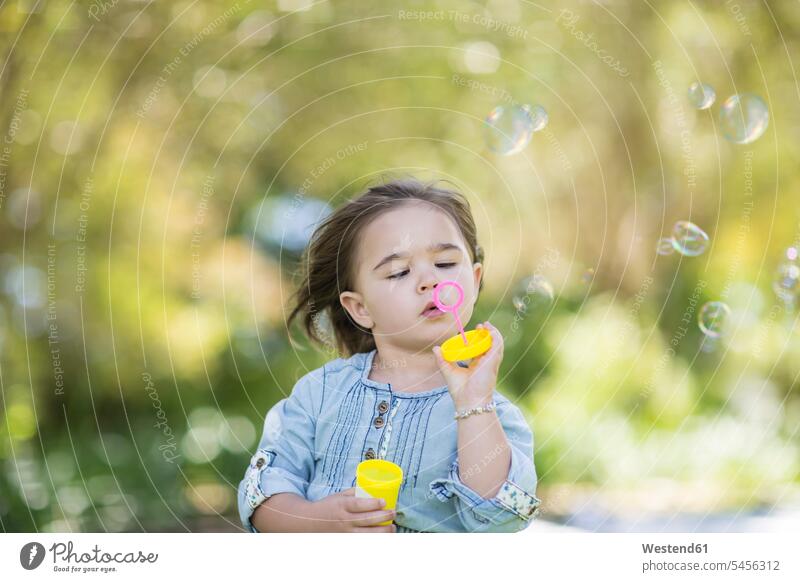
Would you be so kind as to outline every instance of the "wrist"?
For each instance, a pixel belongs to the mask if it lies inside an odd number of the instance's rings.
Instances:
[[[485,406],[493,402],[493,392],[486,395],[467,395],[456,398],[453,399],[454,405],[457,412],[460,411],[472,408],[481,407]]]
[[[283,492],[274,494],[257,507],[250,520],[252,525],[258,532],[312,532],[325,531],[321,528],[330,523],[321,518],[320,508],[316,506],[316,502],[312,502],[294,493]]]
[[[462,409],[457,410],[453,418],[460,421],[475,415],[485,415],[493,413],[496,408],[496,403],[491,402],[488,404],[483,406],[479,406]]]
[[[334,530],[331,530],[332,522],[328,516],[325,505],[319,501],[309,502],[307,510],[307,517],[309,518],[310,526],[309,531],[312,533],[328,533]]]

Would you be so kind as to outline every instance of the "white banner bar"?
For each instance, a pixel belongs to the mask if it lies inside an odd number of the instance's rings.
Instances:
[[[502,582],[549,580],[700,580],[738,581],[757,580],[799,580],[797,535],[776,534],[565,534],[414,534],[410,535],[328,534],[0,534],[0,572],[2,581],[87,579],[120,580],[165,580],[169,576],[199,574],[206,580],[346,580],[350,582],[432,581],[475,580]]]

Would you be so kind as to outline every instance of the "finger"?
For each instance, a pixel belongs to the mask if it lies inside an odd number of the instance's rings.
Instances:
[[[375,526],[383,522],[395,520],[396,512],[393,510],[386,510],[384,511],[380,511],[368,513],[352,514],[352,521],[348,520],[353,526]]]
[[[494,339],[495,337],[501,340],[502,340],[502,335],[499,330],[498,328],[497,328],[489,322],[488,321],[484,323],[484,327],[490,331],[490,332]]]
[[[491,348],[488,351],[478,355],[471,359],[469,363],[469,369],[473,370],[484,365],[484,363],[491,358],[494,353]]]
[[[487,366],[498,370],[503,357],[503,347],[502,340],[497,340],[493,339],[490,349],[474,358],[470,363],[469,370],[474,370],[478,368],[483,368]]]
[[[440,346],[434,346],[434,353],[436,357],[441,370],[446,373],[457,372],[461,369],[455,362],[448,361],[444,358],[443,353]]]
[[[451,372],[454,364],[445,360],[442,354],[441,347],[436,345],[433,349],[433,352],[436,358],[440,371],[447,377]]]
[[[499,330],[487,321],[485,323],[486,327],[490,332],[492,339],[492,345],[489,351],[502,351],[504,346],[504,341],[502,335]]]
[[[364,512],[381,510],[385,504],[385,500],[378,498],[360,498],[354,497],[345,501],[345,506],[347,510],[353,513],[362,513]]]
[[[355,487],[351,487],[338,493],[345,496],[355,496]]]

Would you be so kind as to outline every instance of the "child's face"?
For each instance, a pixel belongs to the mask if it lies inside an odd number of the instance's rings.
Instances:
[[[471,317],[483,268],[480,263],[471,263],[469,252],[457,225],[446,213],[433,205],[422,201],[411,201],[381,215],[364,228],[356,263],[354,290],[340,293],[340,302],[358,324],[372,331],[379,350],[382,345],[390,345],[416,351],[427,350],[459,332],[453,313],[434,310],[438,317],[426,317],[422,312],[432,299],[433,285],[446,280],[455,280],[463,287],[464,299],[458,311],[460,321],[466,327]],[[451,285],[440,292],[440,300],[447,305],[455,304],[457,292]]]

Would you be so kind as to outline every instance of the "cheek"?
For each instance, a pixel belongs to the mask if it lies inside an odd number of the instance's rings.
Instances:
[[[461,306],[466,309],[472,309],[474,300],[477,294],[477,286],[474,279],[473,273],[470,271],[464,274],[462,283],[464,291],[464,304]]]
[[[456,279],[461,283],[465,290],[474,287],[474,271],[468,266],[464,265],[459,267],[457,271],[457,275]]]
[[[410,319],[414,319],[421,308],[420,301],[415,299],[409,291],[405,293],[398,293],[385,304],[385,312],[388,319],[400,326],[405,327]]]
[[[461,285],[465,292],[465,300],[469,295],[470,291],[474,288],[474,279],[473,274],[471,270],[463,267],[458,270],[457,277],[454,277]]]
[[[386,323],[402,320],[406,311],[408,311],[411,302],[407,293],[403,292],[399,285],[391,289],[376,292],[371,299],[371,308],[377,319]]]

